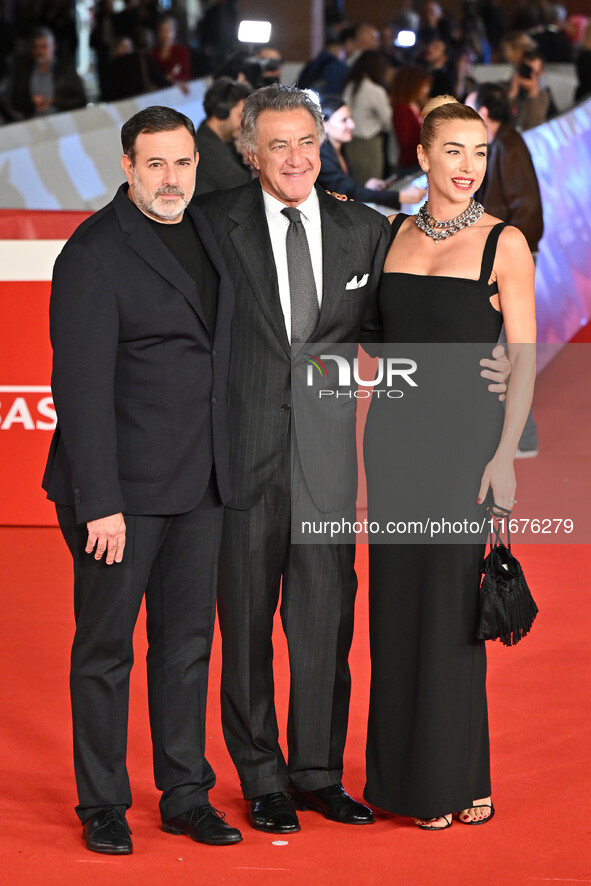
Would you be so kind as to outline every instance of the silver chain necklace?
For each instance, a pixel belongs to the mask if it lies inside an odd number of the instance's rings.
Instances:
[[[430,214],[426,203],[419,209],[415,218],[418,228],[430,237],[437,243],[441,240],[447,239],[461,230],[474,224],[480,219],[484,212],[484,207],[472,197],[466,210],[455,218],[439,221]]]

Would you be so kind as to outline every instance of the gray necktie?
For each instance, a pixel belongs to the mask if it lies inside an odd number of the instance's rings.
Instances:
[[[307,237],[301,218],[300,210],[291,207],[281,210],[290,223],[286,236],[286,244],[291,310],[291,342],[307,342],[317,327],[319,316],[319,307],[315,282]]]

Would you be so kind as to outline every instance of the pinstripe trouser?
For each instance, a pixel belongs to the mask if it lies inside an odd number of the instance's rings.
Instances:
[[[349,650],[351,645],[357,580],[354,570],[354,545],[290,544],[291,492],[289,457],[287,453],[261,498],[251,509],[241,511],[229,508],[225,510],[218,594],[218,610],[223,642],[223,657],[221,697],[223,729],[227,746],[239,775],[246,800],[285,788],[289,780],[301,790],[315,790],[341,782],[350,693]],[[281,589],[281,618],[288,645],[290,669],[290,693],[287,732],[288,754],[287,764],[279,743],[274,699],[272,627]],[[304,483],[298,462],[294,469],[295,482]]]

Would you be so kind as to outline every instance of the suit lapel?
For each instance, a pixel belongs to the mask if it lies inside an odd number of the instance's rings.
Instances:
[[[123,185],[118,191],[114,201],[114,206],[122,228],[128,233],[127,244],[133,250],[152,268],[183,294],[207,330],[207,325],[197,288],[194,281],[184,270],[145,220],[127,196],[127,186]]]
[[[344,257],[350,251],[352,240],[352,225],[347,215],[343,212],[338,200],[330,196],[321,188],[317,188],[320,205],[323,247],[323,298],[318,326],[314,335],[314,340],[321,340],[324,330],[328,327],[331,317],[341,301],[345,290],[349,269]]]
[[[210,227],[202,212],[191,202],[187,208],[203,246],[208,255],[220,278],[215,328],[215,333],[225,321],[227,315],[232,312],[234,301],[234,292],[228,270],[219,246],[216,242]]]
[[[229,234],[241,264],[262,311],[286,353],[290,355],[291,351],[286,331],[284,318],[280,302],[276,270],[261,191],[260,184],[256,181],[243,190],[238,201],[229,214],[236,226]]]

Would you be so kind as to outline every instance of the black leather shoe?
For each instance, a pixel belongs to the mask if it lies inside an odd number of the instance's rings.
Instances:
[[[108,854],[130,854],[134,851],[130,835],[131,831],[128,825],[124,814],[115,807],[107,807],[96,813],[83,823],[83,838],[88,849],[94,852]]]
[[[210,804],[196,806],[176,817],[162,822],[162,831],[178,835],[183,834],[198,842],[210,845],[228,845],[240,842],[242,838],[241,832],[237,829],[230,826],[225,820],[224,814],[213,808]]]
[[[368,824],[376,822],[374,816],[370,808],[356,801],[346,793],[341,783],[313,791],[300,791],[294,788],[289,792],[298,810],[314,810],[324,815],[326,819],[348,824]]]
[[[256,829],[269,832],[282,834],[300,831],[300,825],[291,799],[284,792],[274,792],[250,799],[249,818],[251,826]]]

